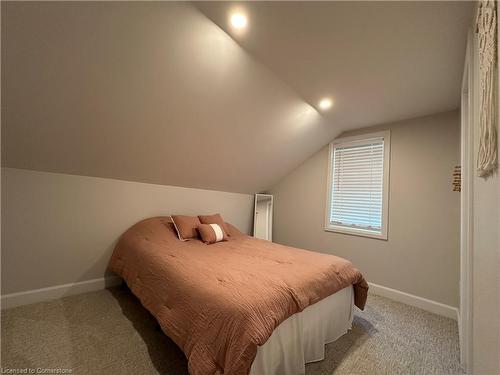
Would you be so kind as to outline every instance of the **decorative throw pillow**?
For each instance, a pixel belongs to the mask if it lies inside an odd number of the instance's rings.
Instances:
[[[178,235],[179,239],[183,241],[186,241],[193,238],[197,238],[198,236],[197,228],[201,223],[198,217],[194,216],[176,215],[172,215],[171,218]]]
[[[204,224],[218,224],[225,232],[229,237],[229,229],[226,224],[225,222],[219,213],[212,215],[199,215],[198,217],[201,223]]]
[[[223,228],[218,224],[198,224],[198,230],[200,234],[202,241],[206,244],[212,244],[218,242],[227,240],[227,234]]]

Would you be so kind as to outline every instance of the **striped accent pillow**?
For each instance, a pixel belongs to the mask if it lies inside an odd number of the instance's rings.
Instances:
[[[199,215],[198,217],[201,223],[204,224],[217,224],[225,231],[228,236],[230,236],[229,230],[226,224],[220,214],[216,213],[218,214],[210,215]]]
[[[200,224],[197,228],[202,240],[206,244],[212,244],[218,242],[227,240],[227,234],[223,228],[218,224]]]

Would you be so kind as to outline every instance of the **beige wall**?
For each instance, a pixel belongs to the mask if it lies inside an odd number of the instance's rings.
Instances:
[[[114,245],[119,236],[131,225],[144,218],[174,213],[197,214],[220,212],[224,218],[249,234],[252,222],[253,199],[251,195],[156,185],[107,179],[4,168],[2,172],[2,228],[1,278],[2,294],[11,293],[94,279],[103,277]]]
[[[472,320],[473,342],[472,365],[473,375],[481,375],[500,374],[500,174],[498,170],[495,174],[486,179],[473,176],[472,187],[473,192],[472,207],[473,220],[472,243]],[[474,114],[477,119],[479,111],[478,55],[476,39],[474,54],[474,86],[472,91],[474,100]],[[473,156],[477,159],[479,140],[479,133],[478,120],[473,125]],[[497,123],[497,130],[500,135],[500,123]]]
[[[460,194],[452,191],[452,173],[454,166],[460,164],[459,147],[459,116],[457,111],[446,113],[348,133],[350,135],[382,129],[391,129],[390,193],[389,208],[389,236],[387,241],[324,231],[328,147],[324,148],[270,190],[275,197],[274,236],[275,241],[286,244],[339,255],[352,261],[365,274],[367,281],[456,307],[459,302],[459,234]]]
[[[472,278],[473,320],[473,375],[479,375],[500,374],[500,237],[500,179],[498,173],[487,180],[474,176],[473,187],[473,221]],[[479,129],[474,128],[475,145],[474,154],[477,155],[477,141]]]

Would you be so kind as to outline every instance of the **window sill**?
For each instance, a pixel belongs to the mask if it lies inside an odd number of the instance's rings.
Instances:
[[[388,239],[387,233],[375,233],[367,230],[342,227],[340,226],[326,226],[324,229],[325,231],[351,235],[363,237],[374,238],[374,239],[385,240],[387,241]]]

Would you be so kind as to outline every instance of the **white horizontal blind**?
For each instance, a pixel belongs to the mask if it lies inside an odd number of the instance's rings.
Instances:
[[[362,229],[377,233],[382,233],[382,220],[384,169],[384,141],[382,137],[353,145],[339,145],[334,148],[332,155],[332,177],[330,217],[330,225]]]

